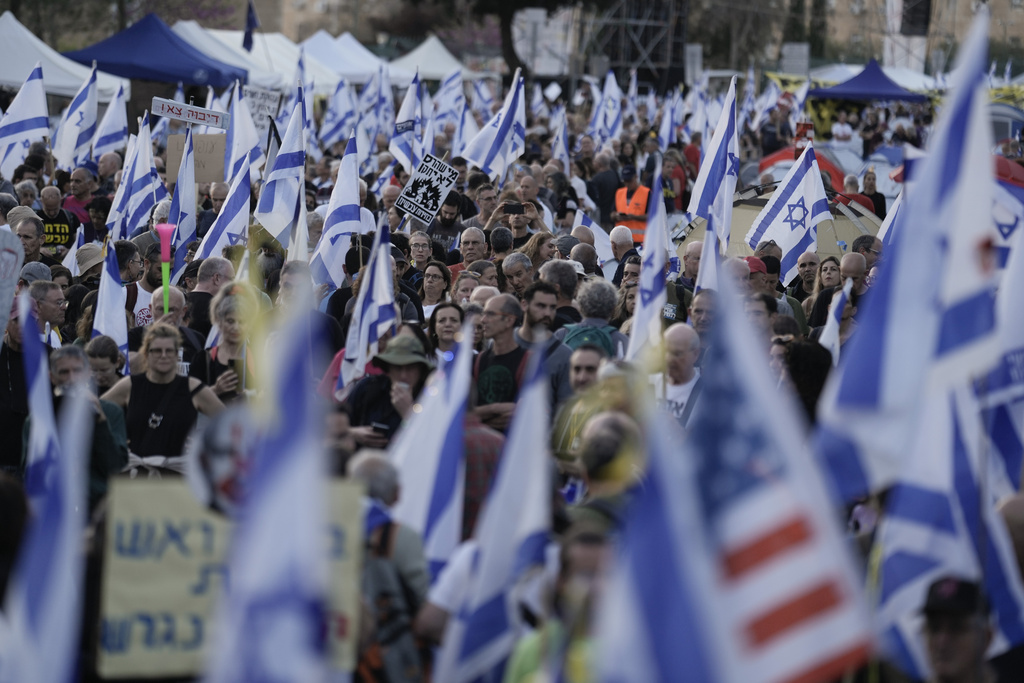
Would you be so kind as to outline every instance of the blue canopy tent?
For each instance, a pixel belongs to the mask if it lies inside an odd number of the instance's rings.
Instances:
[[[187,84],[223,88],[238,80],[244,82],[248,76],[245,70],[216,60],[205,55],[177,35],[152,12],[125,30],[82,50],[64,53],[66,57],[89,66],[95,61],[100,70],[127,78],[172,83],[180,82]]]
[[[865,67],[862,72],[845,82],[828,88],[819,88],[811,89],[807,96],[822,99],[865,101],[889,101],[920,102],[928,100],[928,96],[907,90],[898,85],[885,75],[876,60],[872,59]]]

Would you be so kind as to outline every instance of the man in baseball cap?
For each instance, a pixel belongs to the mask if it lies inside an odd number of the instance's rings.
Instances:
[[[923,612],[925,619],[924,631],[928,658],[932,671],[933,680],[945,683],[978,683],[995,680],[985,661],[985,655],[993,635],[989,620],[989,607],[978,583],[960,578],[948,576],[937,580],[929,586]]]

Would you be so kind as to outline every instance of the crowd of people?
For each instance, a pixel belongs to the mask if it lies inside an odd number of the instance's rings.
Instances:
[[[684,430],[701,398],[701,368],[724,297],[714,290],[695,290],[703,244],[686,242],[677,279],[667,282],[660,366],[650,369],[624,361],[637,305],[652,175],[661,162],[666,211],[683,212],[700,166],[701,139],[659,150],[655,122],[641,118],[600,148],[583,131],[586,111],[572,115],[572,169],[551,159],[551,133],[541,120],[529,122],[526,151],[501,184],[455,156],[458,180],[431,224],[402,219],[394,206],[409,172],[399,168],[377,196],[367,191],[377,174],[359,180],[366,233],[354,237],[344,260],[345,284],[333,291],[313,281],[307,258],[294,259],[254,221],[247,242],[200,261],[191,247],[181,281],[164,291],[159,240],[153,226],[167,221],[169,200],[155,206],[148,230],[105,246],[116,253],[130,331],[127,356],[109,336],[92,336],[107,217],[121,174],[121,157],[105,153],[95,167],[55,172],[48,151],[36,146],[10,182],[0,181],[0,226],[18,235],[26,254],[17,289],[29,295],[49,357],[54,403],[79,377],[91,376],[96,410],[89,466],[89,509],[102,512],[108,481],[124,473],[181,473],[190,435],[231,405],[243,405],[259,392],[259,367],[276,362],[259,342],[280,323],[279,311],[305,305],[307,322],[323,330],[331,356],[316,360],[308,385],[328,406],[326,445],[334,474],[365,482],[368,496],[388,507],[398,500],[397,475],[385,452],[424,395],[430,376],[452,360],[466,319],[474,322],[472,388],[464,429],[466,476],[461,539],[470,544],[499,460],[530,357],[539,353],[550,388],[551,424],[545,425],[558,478],[552,562],[522,605],[528,624],[506,669],[505,681],[535,680],[549,652],[568,640],[574,680],[586,680],[591,610],[643,458],[638,395],[644,393]],[[854,283],[838,331],[841,346],[858,332],[858,316],[885,256],[881,241],[868,234],[854,241],[842,257],[801,254],[795,281],[780,282],[782,250],[772,241],[759,244],[750,257],[725,259],[720,272],[732,282],[779,392],[793,394],[809,426],[834,360],[817,341],[846,280]],[[965,681],[982,669],[990,631],[979,586],[953,577],[935,583],[924,606],[930,655],[939,681]],[[448,617],[457,609],[470,555],[461,550],[431,587],[419,538],[403,536],[399,572],[405,591],[406,627],[420,645],[420,668],[406,680],[424,680],[430,667],[430,646],[441,642]],[[397,323],[356,382],[338,386],[345,345],[376,230],[386,224],[392,230],[390,254]],[[17,482],[24,476],[28,411],[20,315],[15,304],[0,349],[0,506],[17,510]],[[310,256],[322,232],[327,201],[338,178],[340,158],[327,151],[307,168],[306,193]],[[201,240],[224,206],[229,186],[215,183],[199,187],[198,230]],[[858,135],[873,144],[882,133],[873,109],[857,124],[843,112],[831,132],[836,138]],[[793,137],[780,108],[749,146],[770,153]],[[0,594],[15,552],[17,514],[3,515],[0,554]],[[915,114],[910,125],[889,130],[911,142],[925,138],[927,119]],[[77,276],[63,263],[79,225],[85,226],[85,243],[74,252]],[[866,179],[861,192],[882,217],[886,201]],[[600,260],[594,230],[606,231],[613,258]],[[864,523],[850,533],[866,549],[875,525]],[[578,208],[594,218],[594,228],[573,224]],[[1021,670],[1003,667],[1001,680],[1019,680]],[[374,163],[382,171],[393,159],[381,150]],[[380,630],[361,634],[364,653]],[[254,182],[252,210],[261,187]]]

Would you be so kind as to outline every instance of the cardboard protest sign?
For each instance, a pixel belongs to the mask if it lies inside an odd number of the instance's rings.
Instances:
[[[197,183],[222,182],[224,178],[224,160],[226,145],[226,134],[193,134],[195,169],[195,179]],[[166,162],[166,176],[171,179],[177,178],[178,170],[184,152],[185,134],[168,135]]]
[[[266,154],[270,123],[277,115],[282,96],[281,92],[263,89],[247,85],[242,88],[243,96],[249,109],[260,139],[262,151]]]
[[[232,524],[225,517],[198,505],[184,480],[133,480],[112,479],[104,549],[97,670],[104,678],[195,676],[202,672],[213,637],[215,607],[223,586],[229,581],[227,561]],[[355,666],[358,626],[363,539],[362,487],[355,482],[339,481],[329,484],[330,522],[324,538],[331,562],[328,604],[328,634],[331,665],[350,672]]]
[[[24,251],[18,236],[12,232],[0,231],[0,331],[4,330],[8,322],[24,258]]]
[[[395,204],[396,211],[410,215],[426,224],[430,224],[438,212],[443,201],[454,185],[458,176],[458,170],[431,154],[426,154],[423,160],[409,180]]]

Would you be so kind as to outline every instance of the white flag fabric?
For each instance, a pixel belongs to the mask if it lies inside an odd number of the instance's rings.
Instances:
[[[351,88],[345,79],[341,78],[331,99],[320,129],[319,139],[324,148],[328,149],[336,143],[343,141],[355,125],[358,116]]]
[[[128,200],[131,193],[129,180],[135,163],[136,147],[137,138],[134,134],[129,136],[124,159],[122,181],[118,186],[113,197],[111,208],[106,220],[106,227],[109,238],[113,241],[125,238],[129,235],[124,234],[124,223]]]
[[[548,378],[538,353],[530,362],[492,488],[480,516],[474,536],[478,543],[473,571],[462,608],[450,618],[438,658],[435,680],[459,683],[480,680],[501,680],[501,673],[522,628],[511,590],[527,569],[543,564],[551,523],[551,468],[546,431],[537,427],[549,423]]]
[[[694,293],[704,289],[719,290],[720,253],[717,240],[711,233],[707,233],[702,246],[700,263],[697,276],[694,285]]]
[[[91,147],[97,126],[97,96],[96,67],[92,66],[88,77],[67,108],[58,127],[53,146],[53,152],[60,168],[70,171],[91,158]]]
[[[220,256],[223,248],[237,244],[246,244],[248,238],[251,183],[250,176],[250,164],[242,163],[240,172],[233,180],[224,203],[220,212],[201,242],[195,258],[204,259],[214,256]]]
[[[445,77],[439,88],[436,99],[438,106],[436,122],[442,132],[448,123],[454,124],[457,128],[461,119],[463,109],[466,105],[466,100],[461,68],[456,68]]]
[[[49,136],[50,129],[41,62],[37,62],[0,121],[0,174],[7,178],[12,178],[16,168],[24,162],[31,143]]]
[[[116,152],[126,148],[129,138],[126,102],[123,86],[119,86],[118,90],[114,98],[110,101],[96,130],[96,135],[93,144],[93,156],[97,159],[105,153]]]
[[[149,121],[149,113],[145,112],[143,116],[135,146],[132,166],[123,177],[122,184],[128,183],[125,208],[118,234],[123,238],[132,238],[147,231],[151,213],[154,206],[167,197],[166,189],[155,167]]]
[[[623,94],[617,82],[613,71],[609,70],[606,76],[602,94],[601,107],[603,111],[603,119],[601,131],[602,139],[607,141],[620,138],[623,130],[623,109],[622,104]]]
[[[816,250],[817,226],[820,222],[831,219],[828,202],[813,146],[809,144],[798,160],[789,170],[751,226],[745,237],[745,241],[753,250],[761,242],[773,239],[783,252],[780,281],[789,282],[797,276],[797,260],[804,252]]]
[[[721,114],[712,139],[703,143],[703,148],[707,150],[692,191],[688,211],[691,215],[705,218],[708,222],[707,240],[713,235],[717,238],[721,254],[727,249],[732,220],[733,198],[739,174],[739,151],[736,115],[736,76],[730,82]]]
[[[92,334],[92,338],[104,335],[112,338],[126,359],[125,374],[130,374],[128,342],[128,330],[125,306],[127,297],[126,289],[122,285],[118,263],[113,241],[108,240],[97,295]]]
[[[88,462],[93,420],[85,386],[76,387],[64,401],[59,430],[55,420],[47,356],[26,291],[19,302],[26,381],[31,419],[27,449],[25,489],[32,507],[7,589],[5,611],[11,629],[0,649],[6,656],[0,664],[0,674],[4,680],[34,682],[76,680],[84,566],[83,542],[87,485],[84,464]]]
[[[187,264],[185,260],[188,244],[197,240],[197,213],[198,207],[196,193],[194,149],[192,127],[188,126],[186,130],[185,144],[169,212],[168,221],[176,226],[173,238],[172,250],[171,281],[177,284]]]
[[[323,409],[313,394],[308,380],[322,341],[298,308],[270,341],[276,363],[271,366],[275,373],[268,393],[273,407],[270,422],[255,451],[232,539],[229,560],[230,579],[219,606],[215,641],[211,647],[206,682],[217,683],[282,680],[322,683],[328,680],[325,629],[329,573],[327,539],[327,460],[323,448]]]
[[[555,115],[552,116],[555,135],[551,145],[551,150],[552,160],[560,161],[562,165],[562,171],[567,177],[571,175],[572,171],[572,159],[570,154],[568,138],[568,119],[567,114],[564,108],[560,108],[558,112],[557,121],[554,121]]]
[[[294,107],[273,166],[266,169],[265,180],[254,216],[280,244],[283,248],[287,248],[292,235],[299,226],[300,219],[305,229],[305,177],[306,155],[305,148],[304,99],[300,85],[298,95],[299,106]],[[307,259],[307,253],[302,253],[302,260]]]
[[[653,349],[661,344],[663,310],[667,300],[665,266],[667,262],[668,234],[662,187],[662,164],[659,156],[656,160],[649,201],[647,225],[644,235],[642,264],[633,320],[633,326],[626,352],[626,359],[632,361],[638,359],[642,351]]]
[[[84,226],[80,224],[76,231],[75,236],[62,262],[63,266],[69,269],[73,277],[77,277],[81,274],[76,257],[78,249],[85,244]]]
[[[393,511],[394,518],[421,536],[432,579],[436,579],[461,540],[465,478],[464,422],[472,376],[474,327],[475,321],[467,320],[463,327],[462,337],[453,359],[433,376],[421,399],[423,410],[413,414],[396,436],[390,450],[390,457],[398,471],[401,496]]]
[[[473,115],[472,111],[467,104],[463,102],[455,134],[452,141],[452,154],[455,156],[461,156],[470,142],[474,138],[479,134],[480,130]]]
[[[582,226],[590,228],[594,236],[594,245],[598,258],[598,264],[603,266],[604,263],[613,259],[614,255],[612,251],[609,234],[598,224],[585,214],[582,209],[577,209],[572,228]]]

